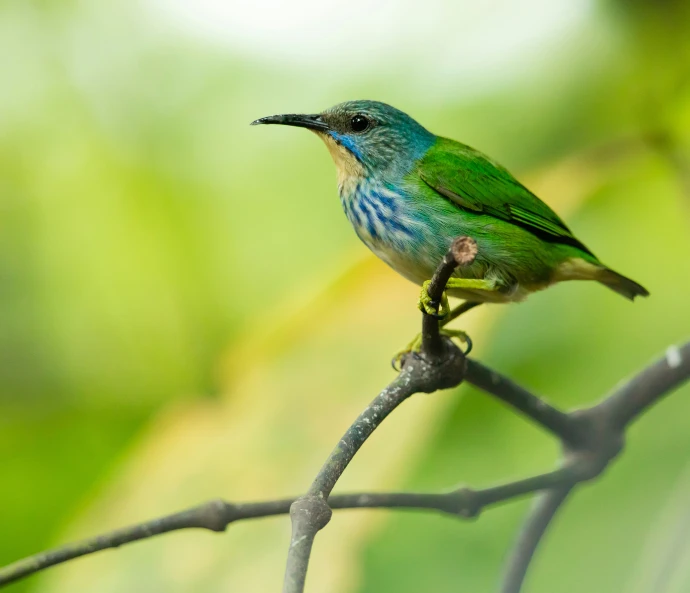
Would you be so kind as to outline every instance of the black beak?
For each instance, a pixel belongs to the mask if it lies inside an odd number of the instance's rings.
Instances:
[[[330,128],[321,118],[320,114],[284,114],[265,117],[253,121],[250,125],[269,124],[275,124],[293,126],[306,128],[319,131],[326,131]]]

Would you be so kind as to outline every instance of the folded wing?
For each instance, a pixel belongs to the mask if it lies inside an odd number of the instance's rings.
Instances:
[[[554,211],[513,177],[507,170],[478,151],[455,141],[439,138],[438,143],[418,162],[418,173],[422,180],[433,189],[463,209],[496,217],[520,226],[547,241],[571,245],[594,257],[591,251],[575,237]]]

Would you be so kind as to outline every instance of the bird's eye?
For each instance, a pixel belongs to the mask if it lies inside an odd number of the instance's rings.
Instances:
[[[360,114],[357,114],[351,118],[350,123],[351,128],[353,132],[358,133],[363,132],[369,128],[370,124],[370,120],[366,117]]]

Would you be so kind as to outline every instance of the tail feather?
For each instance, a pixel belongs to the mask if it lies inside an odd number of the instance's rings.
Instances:
[[[650,293],[642,286],[636,282],[608,268],[602,267],[596,278],[598,281],[619,294],[631,300],[638,296],[647,297]]]

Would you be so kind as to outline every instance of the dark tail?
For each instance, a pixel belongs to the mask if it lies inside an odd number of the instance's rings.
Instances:
[[[596,279],[607,287],[621,295],[631,300],[638,296],[646,297],[650,294],[644,287],[632,280],[608,268],[602,268]]]

